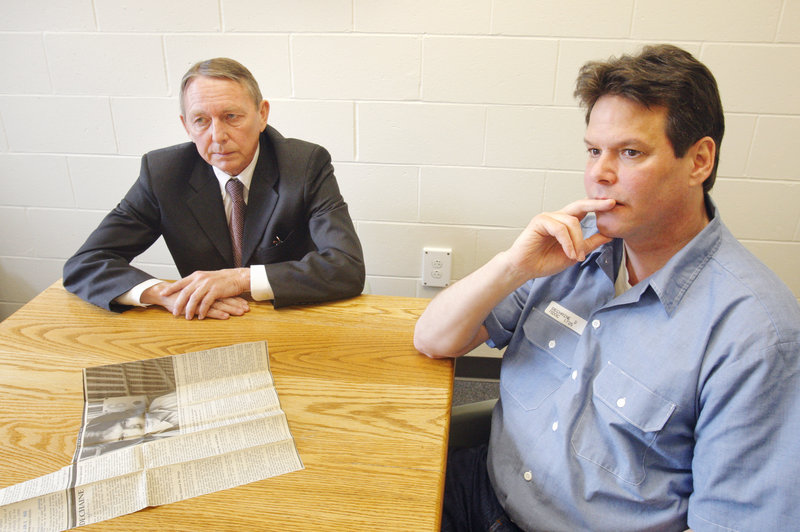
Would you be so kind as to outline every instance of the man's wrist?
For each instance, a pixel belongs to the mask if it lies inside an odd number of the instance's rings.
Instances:
[[[162,293],[164,284],[165,285],[170,282],[158,280],[156,283],[152,283],[142,291],[139,297],[139,306],[162,305],[163,307],[163,297]]]
[[[496,263],[498,281],[508,285],[512,291],[520,286],[530,279],[530,276],[514,262],[509,251],[508,250],[498,253],[490,262]]]

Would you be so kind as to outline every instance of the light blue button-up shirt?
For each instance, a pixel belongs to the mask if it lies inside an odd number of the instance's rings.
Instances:
[[[614,281],[622,258],[622,242],[618,239],[594,251],[584,262],[554,276],[530,281],[506,298],[485,320],[492,346],[507,347],[501,370],[501,399],[494,413],[489,454],[489,473],[500,501],[517,524],[528,530],[684,530],[688,525],[697,530],[791,530],[800,528],[800,308],[789,289],[731,235],[715,213],[709,225],[657,272],[615,298]],[[597,230],[588,222],[587,233]]]

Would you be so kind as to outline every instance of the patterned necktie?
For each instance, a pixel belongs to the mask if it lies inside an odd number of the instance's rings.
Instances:
[[[242,182],[234,178],[230,178],[226,183],[225,187],[232,200],[232,207],[231,218],[229,227],[231,236],[234,259],[235,267],[241,267],[242,253],[243,234],[246,206],[243,196],[243,186]]]

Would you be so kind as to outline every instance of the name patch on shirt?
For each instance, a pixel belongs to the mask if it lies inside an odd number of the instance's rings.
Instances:
[[[585,320],[573,312],[553,301],[549,303],[545,311],[547,315],[574,331],[578,334],[581,335],[587,323]]]

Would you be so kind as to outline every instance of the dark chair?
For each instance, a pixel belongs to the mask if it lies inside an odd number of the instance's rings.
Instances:
[[[451,411],[451,416],[449,442],[449,448],[456,449],[477,446],[488,442],[490,433],[492,411],[498,399],[487,400],[454,406]]]

